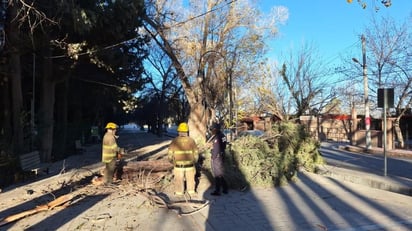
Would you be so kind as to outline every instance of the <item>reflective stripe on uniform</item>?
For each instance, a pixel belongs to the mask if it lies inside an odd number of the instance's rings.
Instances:
[[[191,160],[179,160],[181,161],[176,161],[175,164],[175,166],[179,166],[188,165],[193,166],[193,161]]]
[[[103,149],[117,149],[117,144],[112,144],[114,145],[103,145]]]
[[[103,154],[102,162],[108,163],[114,159],[116,158],[116,154],[113,155]]]
[[[188,150],[184,151],[172,151],[173,154],[192,154],[193,152],[193,150]]]
[[[192,165],[188,167],[181,167],[178,165],[176,166],[175,167],[175,171],[185,171],[193,169],[195,169],[195,167],[196,166]]]
[[[172,151],[169,153],[173,156],[174,164],[177,165],[184,165],[193,164],[194,161],[196,161],[195,159],[193,150],[186,150],[180,151],[182,150],[175,150],[177,151]]]
[[[117,144],[112,144],[114,145],[103,145],[103,150],[102,161],[107,163],[116,158],[117,154],[117,152],[116,154],[118,148]]]

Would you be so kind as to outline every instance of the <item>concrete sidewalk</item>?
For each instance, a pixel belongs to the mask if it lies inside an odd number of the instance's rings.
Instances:
[[[218,197],[211,196],[210,184],[205,176],[201,178],[202,185],[197,199],[206,201],[210,204],[192,215],[178,216],[174,211],[145,205],[147,199],[142,197],[126,188],[105,188],[103,194],[81,198],[75,203],[62,210],[54,210],[34,215],[0,228],[0,230],[89,230],[169,230],[173,231],[190,230],[226,231],[261,230],[350,230],[354,231],[369,230],[412,230],[412,197],[350,182],[346,179],[340,179],[301,171],[299,181],[283,187],[255,188],[245,191],[230,190],[229,194]],[[59,186],[63,182],[73,178],[73,174],[80,169],[88,169],[83,172],[96,171],[101,168],[99,146],[89,146],[87,151],[82,155],[72,157],[66,160],[64,174],[62,170],[63,162],[55,163],[54,170],[56,174],[32,183],[8,188],[0,196],[0,218],[23,210],[38,203],[41,197],[51,189]],[[165,137],[161,138],[147,133],[130,133],[122,142],[122,146],[139,146],[132,151],[138,155],[154,156],[165,152],[170,138]],[[345,170],[361,179],[366,177],[365,173],[352,170]],[[35,189],[31,195],[27,193],[27,189]]]
[[[412,214],[411,197],[371,188],[310,173],[301,173],[299,177],[300,181],[283,187],[271,188],[255,188],[247,192],[232,192],[227,196],[216,198],[207,211],[202,212],[205,223],[205,230],[337,230],[412,230]]]
[[[391,192],[412,196],[412,179],[390,176],[385,176],[372,173],[368,172],[367,169],[358,169],[356,170],[339,167],[330,164],[328,165],[324,165],[319,168],[318,174],[335,179],[341,181],[345,181],[357,184]]]

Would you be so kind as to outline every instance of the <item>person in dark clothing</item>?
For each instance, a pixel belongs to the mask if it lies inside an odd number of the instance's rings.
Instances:
[[[228,194],[228,186],[226,181],[224,178],[224,163],[225,151],[227,143],[226,136],[222,133],[220,129],[220,124],[214,123],[211,128],[212,133],[213,137],[211,143],[212,141],[211,160],[211,165],[212,173],[214,177],[215,181],[215,190],[210,194],[216,196],[221,196],[221,189],[224,194]]]

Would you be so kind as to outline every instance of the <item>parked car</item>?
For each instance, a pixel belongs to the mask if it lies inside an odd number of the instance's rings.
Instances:
[[[230,134],[230,129],[223,129],[223,131],[222,131],[225,136],[226,136],[227,142],[229,142],[229,144],[232,140],[233,139],[234,139],[236,134],[235,131],[232,130],[232,134]]]
[[[245,130],[247,131],[242,131],[238,132],[238,136],[246,136],[250,135],[251,136],[260,137],[264,135],[264,132],[260,130]]]

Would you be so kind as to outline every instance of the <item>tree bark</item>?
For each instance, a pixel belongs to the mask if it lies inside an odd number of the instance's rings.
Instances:
[[[40,111],[41,123],[40,125],[41,129],[40,135],[41,139],[41,157],[42,161],[46,162],[50,162],[52,159],[53,133],[54,131],[54,114],[55,92],[55,83],[52,77],[52,60],[47,57],[51,57],[51,49],[49,45],[46,45],[44,57],[45,56],[43,69],[44,73],[42,79],[42,91]]]
[[[21,63],[19,51],[17,47],[19,39],[18,27],[13,21],[8,32],[10,41],[15,44],[10,44],[10,57],[9,61],[11,86],[11,94],[12,130],[12,144],[14,152],[18,154],[23,152],[24,147],[23,142],[23,119],[22,115],[23,107],[23,101],[21,81]],[[9,10],[11,18],[15,18],[17,12],[16,5],[12,5]]]
[[[1,98],[0,107],[4,109],[0,111],[0,127],[2,128],[0,131],[0,135],[1,139],[0,141],[6,144],[12,143],[11,130],[12,132],[11,123],[11,113],[10,109],[11,109],[10,89],[9,80],[10,82],[9,76],[5,75],[4,76],[2,75],[3,80],[0,80],[0,100]],[[0,73],[6,73],[6,65],[2,66],[1,65]]]
[[[55,112],[56,117],[55,122],[56,120],[56,134],[60,134],[57,137],[56,135],[53,143],[58,144],[53,146],[53,153],[56,153],[56,158],[61,159],[65,157],[65,153],[67,146],[67,138],[68,130],[67,132],[68,120],[68,99],[69,83],[68,76],[66,76],[62,83],[56,85],[57,90],[56,93],[56,114]]]
[[[190,136],[194,138],[197,142],[202,141],[200,142],[205,142],[206,127],[206,123],[207,115],[206,117],[207,111],[205,108],[201,103],[197,102],[191,104],[190,113],[188,123],[190,134]]]
[[[159,172],[168,171],[173,169],[173,164],[167,161],[156,160],[154,161],[137,161],[129,162],[123,167],[124,171],[131,171],[129,172],[137,171],[141,171],[143,170],[153,172]]]
[[[203,96],[204,92],[200,89],[200,96],[195,93],[182,65],[176,55],[175,51],[167,39],[167,36],[164,35],[164,32],[160,26],[146,15],[144,17],[145,21],[149,24],[158,32],[162,42],[161,43],[155,35],[151,35],[159,46],[168,56],[170,58],[180,80],[184,90],[190,106],[190,112],[189,119],[188,123],[190,131],[190,136],[194,138],[197,141],[205,141],[206,121],[206,116],[205,109],[202,104]],[[148,28],[147,30],[149,33],[150,31]]]
[[[395,122],[394,120],[394,125],[395,133],[399,143],[399,147],[402,148],[406,147],[405,146],[405,143],[403,137],[399,124],[399,122],[400,118],[396,118]]]

